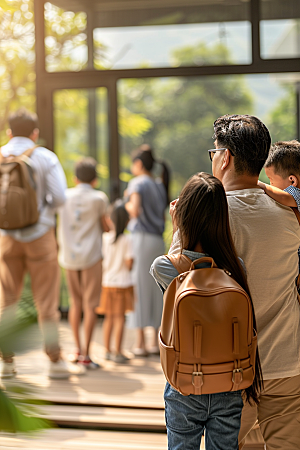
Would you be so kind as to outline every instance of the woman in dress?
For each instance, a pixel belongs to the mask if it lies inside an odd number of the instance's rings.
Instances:
[[[134,177],[129,183],[126,194],[129,199],[125,206],[131,218],[128,228],[133,235],[133,245],[134,257],[133,278],[136,288],[136,299],[135,310],[129,316],[129,326],[137,329],[137,341],[133,351],[136,356],[146,356],[150,353],[159,354],[157,335],[160,324],[163,304],[160,291],[149,273],[152,262],[155,258],[164,253],[164,242],[162,236],[165,224],[165,210],[169,202],[168,194],[169,172],[165,163],[160,162],[163,168],[161,178],[155,179],[151,173],[155,162],[152,149],[147,145],[143,145],[133,153],[131,170]],[[153,327],[154,332],[151,345],[146,348],[144,328],[148,326]]]

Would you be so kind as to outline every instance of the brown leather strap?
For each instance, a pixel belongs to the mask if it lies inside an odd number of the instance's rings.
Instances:
[[[232,383],[233,383],[232,390],[232,391],[236,391],[240,389],[240,385],[243,380],[243,369],[239,368],[233,370]]]
[[[182,254],[178,254],[176,255],[166,255],[166,257],[167,257],[178,272],[180,274],[189,271],[192,264],[192,260],[186,256]]]
[[[297,207],[293,207],[290,209],[292,209],[299,223],[300,226],[300,215],[299,211]],[[297,289],[299,293],[300,283],[300,272],[297,278]],[[300,304],[300,296],[298,292],[298,300]]]
[[[8,155],[11,156],[21,156],[23,155],[29,157],[31,156],[33,152],[39,145],[36,145],[31,148],[28,149],[20,155]],[[3,156],[2,152],[2,148],[0,148],[0,164],[7,158]]]
[[[238,319],[235,317],[232,322],[233,324],[233,353],[237,359],[238,359],[240,351],[239,334],[239,328]]]
[[[22,155],[29,157],[31,156],[34,150],[38,147],[41,147],[38,145],[36,145],[31,148],[22,153]]]
[[[292,209],[299,223],[300,226],[300,215],[299,211],[297,207],[293,207],[290,209]]]
[[[201,263],[203,263],[207,262],[211,263],[211,268],[216,268],[218,267],[214,261],[212,257],[202,257],[198,259],[193,261],[191,267],[192,270],[195,269],[195,266]]]

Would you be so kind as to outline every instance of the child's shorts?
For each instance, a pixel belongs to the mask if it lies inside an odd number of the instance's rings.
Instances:
[[[97,314],[112,315],[124,315],[126,312],[133,311],[134,307],[134,290],[132,286],[126,288],[108,287],[102,287],[101,297],[100,300],[100,304],[96,311]]]

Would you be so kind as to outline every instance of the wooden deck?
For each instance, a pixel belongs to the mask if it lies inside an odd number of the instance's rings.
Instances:
[[[165,434],[145,433],[133,433],[102,431],[97,431],[53,429],[38,434],[33,437],[23,436],[18,436],[0,435],[0,449],[11,449],[46,450],[138,450],[167,450],[167,437]]]
[[[134,342],[134,335],[132,330],[126,330],[124,349],[127,349],[127,355],[133,358],[126,364],[118,364],[103,359],[105,352],[102,342],[102,331],[101,322],[99,322],[95,334],[91,352],[92,357],[102,365],[100,369],[93,371],[88,371],[86,375],[80,376],[73,375],[67,380],[49,380],[48,375],[48,359],[43,352],[41,338],[37,329],[32,333],[36,348],[16,357],[17,374],[16,381],[30,385],[34,394],[41,399],[57,403],[77,405],[95,405],[153,409],[164,410],[163,393],[165,382],[158,356],[153,356],[146,358],[134,358],[130,351]],[[61,342],[65,358],[73,349],[73,344],[71,332],[68,323],[63,320],[60,325],[61,333]]]
[[[130,351],[134,344],[134,331],[126,330],[124,342],[125,353],[132,359],[126,364],[118,364],[104,360],[105,351],[102,338],[102,323],[99,319],[92,344],[91,354],[94,359],[101,364],[101,368],[81,376],[73,375],[67,380],[49,380],[48,375],[48,359],[44,353],[42,341],[38,327],[34,328],[31,334],[27,339],[31,339],[32,347],[26,353],[16,356],[17,377],[9,383],[23,385],[30,389],[30,398],[44,400],[46,403],[39,407],[39,415],[49,419],[62,429],[51,429],[32,437],[24,436],[0,435],[0,449],[17,449],[79,449],[92,448],[101,450],[128,449],[136,450],[167,449],[167,439],[165,431],[163,393],[165,382],[158,355],[145,358],[134,358]],[[67,321],[60,322],[61,344],[66,358],[73,349],[72,334]],[[206,449],[203,441],[200,450]]]

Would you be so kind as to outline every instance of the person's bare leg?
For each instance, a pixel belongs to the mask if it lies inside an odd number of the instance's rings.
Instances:
[[[79,303],[72,301],[72,302],[71,306],[69,310],[68,317],[69,322],[72,329],[75,342],[78,352],[81,353],[81,349],[80,338],[79,330],[81,322],[82,311],[82,307]]]
[[[117,315],[115,316],[114,317],[114,322],[115,338],[116,353],[121,353],[122,342],[124,329],[125,320],[125,316],[123,315]]]
[[[145,338],[144,329],[142,328],[138,328],[137,331],[137,343],[136,348],[145,350]]]
[[[103,323],[104,343],[106,350],[106,351],[110,353],[111,351],[110,342],[111,344],[111,338],[113,327],[113,316],[111,315],[105,315],[105,318]]]
[[[158,347],[158,329],[153,328],[152,346],[153,348]]]
[[[82,354],[86,357],[89,356],[89,352],[90,344],[93,332],[95,327],[97,316],[93,309],[89,309],[87,307],[84,311],[84,325],[85,343],[84,350]]]
[[[67,270],[65,271],[68,288],[70,295],[70,306],[68,315],[68,319],[72,330],[76,346],[77,346],[77,351],[79,355],[81,354],[80,329],[83,308],[82,289],[82,272],[73,270]]]

